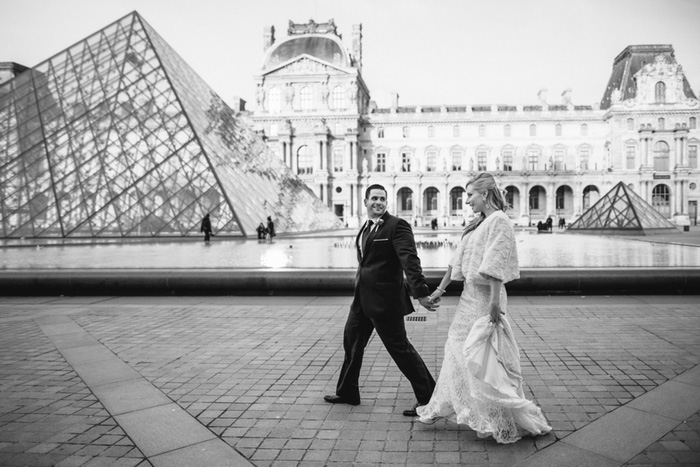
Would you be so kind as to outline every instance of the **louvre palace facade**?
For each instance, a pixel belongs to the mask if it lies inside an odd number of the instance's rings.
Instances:
[[[350,227],[356,227],[365,214],[362,203],[365,187],[377,182],[388,188],[389,210],[417,225],[428,225],[435,218],[441,225],[459,225],[472,214],[464,198],[465,183],[477,170],[494,172],[511,206],[509,214],[519,224],[535,223],[549,216],[572,222],[621,181],[670,221],[695,220],[700,196],[698,160],[700,105],[669,45],[630,45],[614,58],[611,74],[598,105],[574,105],[571,90],[566,90],[554,101],[541,89],[534,105],[486,104],[401,105],[398,94],[393,95],[390,108],[378,108],[362,75],[362,25],[353,25],[348,48],[332,20],[325,23],[289,23],[286,37],[277,40],[274,27],[266,27],[263,34],[264,52],[262,69],[255,77],[257,87],[255,109],[251,113],[256,129],[272,151]]]

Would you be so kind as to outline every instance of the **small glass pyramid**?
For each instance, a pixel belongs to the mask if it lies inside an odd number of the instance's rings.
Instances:
[[[271,215],[278,231],[288,232],[338,228],[343,224],[267,147],[255,133],[250,122],[227,106],[211,89],[138,14],[134,12],[0,86],[0,237],[99,237],[180,236],[199,235],[200,220],[210,212],[215,235],[254,235],[256,226]]]
[[[649,235],[673,232],[678,232],[676,226],[666,219],[623,182],[619,182],[579,218],[565,230],[569,233],[575,233],[609,235]]]

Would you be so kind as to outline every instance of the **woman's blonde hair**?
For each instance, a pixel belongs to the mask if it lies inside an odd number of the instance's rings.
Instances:
[[[507,203],[504,194],[498,187],[494,178],[490,173],[484,172],[480,172],[468,181],[465,187],[472,186],[475,191],[485,197],[486,204],[494,208],[505,212],[507,208]],[[482,212],[477,216],[464,228],[463,236],[477,228],[485,218],[485,214]]]

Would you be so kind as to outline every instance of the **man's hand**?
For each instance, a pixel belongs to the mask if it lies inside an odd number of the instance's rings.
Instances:
[[[439,306],[436,302],[439,302],[439,298],[437,301],[433,301],[427,296],[418,298],[420,305],[427,309],[429,311],[436,311]]]

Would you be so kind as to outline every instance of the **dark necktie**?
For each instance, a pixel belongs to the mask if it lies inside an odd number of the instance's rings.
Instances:
[[[367,239],[371,230],[373,224],[373,220],[369,220],[363,233],[361,241],[362,247],[362,256],[364,256],[366,251],[367,243]]]

